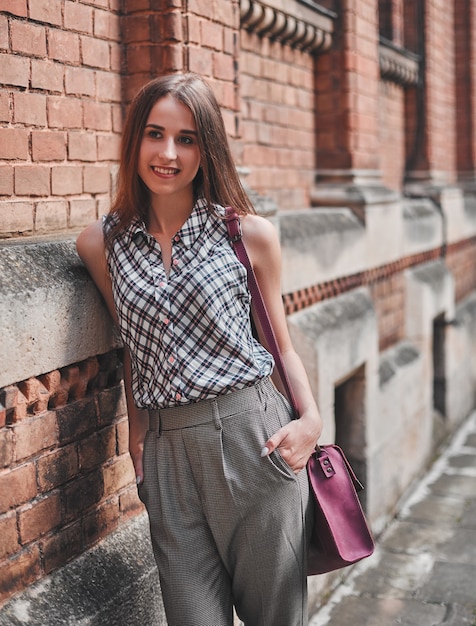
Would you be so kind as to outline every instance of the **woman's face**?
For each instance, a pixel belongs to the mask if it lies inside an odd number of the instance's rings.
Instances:
[[[152,201],[162,196],[176,196],[176,200],[193,198],[193,182],[200,165],[200,154],[195,121],[189,108],[171,96],[165,96],[156,102],[152,108],[146,123],[139,152],[138,167],[138,174],[152,195]]]

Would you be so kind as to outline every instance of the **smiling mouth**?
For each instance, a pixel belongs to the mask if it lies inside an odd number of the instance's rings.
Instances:
[[[175,175],[179,173],[179,170],[175,168],[167,168],[163,167],[151,166],[151,168],[155,173],[165,175]]]

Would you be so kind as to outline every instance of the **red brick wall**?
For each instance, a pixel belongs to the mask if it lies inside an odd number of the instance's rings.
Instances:
[[[405,168],[406,155],[405,150],[405,102],[404,91],[402,87],[387,81],[381,81],[379,92],[380,105],[379,110],[380,158],[382,182],[385,186],[396,191],[401,189]]]
[[[241,35],[240,80],[242,120],[242,154],[240,163],[251,170],[247,182],[256,192],[273,197],[282,209],[309,207],[309,192],[313,180],[315,164],[314,107],[314,63],[311,55],[244,31]]]
[[[0,575],[0,604],[13,593],[22,589],[81,553],[113,529],[121,521],[140,511],[142,507],[137,497],[132,464],[128,452],[128,426],[121,377],[121,364],[117,353],[113,352],[78,364],[18,383],[2,390],[0,401]]]
[[[118,2],[106,0],[85,3],[66,0],[36,0],[28,5],[25,0],[7,3],[9,9],[0,14],[1,81],[4,86],[0,98],[0,127],[1,195],[0,236],[40,234],[77,229],[94,220],[100,211],[108,205],[111,189],[111,167],[117,158],[121,120],[120,54]]]

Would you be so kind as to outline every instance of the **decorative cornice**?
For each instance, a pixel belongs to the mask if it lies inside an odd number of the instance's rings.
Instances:
[[[240,17],[242,27],[249,31],[268,38],[312,54],[322,52],[330,48],[332,40],[332,20],[323,18],[316,13],[319,18],[319,24],[314,24],[309,20],[293,16],[277,8],[273,7],[258,0],[240,0]]]
[[[420,73],[419,60],[418,56],[408,51],[394,47],[388,42],[381,39],[379,47],[379,61],[381,78],[404,86],[415,85],[418,83]]]

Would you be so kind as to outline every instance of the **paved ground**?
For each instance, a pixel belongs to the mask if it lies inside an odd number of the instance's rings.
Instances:
[[[346,581],[338,587],[325,606],[311,618],[309,626],[438,626],[476,626],[476,413],[473,413],[459,431],[425,478],[415,489],[405,504],[397,520],[393,522],[381,538],[375,554],[354,568]]]

